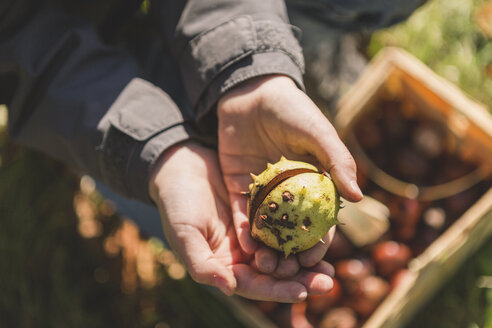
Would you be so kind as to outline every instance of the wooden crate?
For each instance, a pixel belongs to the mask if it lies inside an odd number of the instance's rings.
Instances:
[[[340,101],[338,113],[335,119],[335,125],[343,140],[348,138],[358,118],[370,111],[381,98],[390,95],[397,95],[402,98],[410,100],[426,113],[445,122],[459,144],[460,154],[463,158],[473,158],[481,163],[480,175],[487,176],[492,172],[492,118],[485,107],[471,100],[454,85],[438,76],[418,60],[402,50],[394,48],[386,48],[374,59],[364,72],[358,81]],[[400,327],[407,323],[419,309],[458,268],[463,261],[487,239],[492,235],[492,188],[485,194],[419,256],[411,261],[409,265],[410,273],[403,282],[398,285],[364,324],[363,328]]]

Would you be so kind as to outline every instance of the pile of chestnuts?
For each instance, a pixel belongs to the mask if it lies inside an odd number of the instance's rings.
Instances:
[[[354,152],[358,168],[358,182],[364,193],[384,203],[390,209],[390,229],[375,243],[362,247],[356,247],[338,228],[325,259],[334,265],[336,272],[333,289],[326,295],[309,296],[305,302],[293,304],[283,304],[271,302],[256,302],[258,308],[280,327],[356,328],[361,326],[390,292],[404,279],[409,261],[419,255],[492,186],[492,180],[484,180],[447,198],[432,200],[423,200],[399,196],[386,190],[372,180]],[[397,179],[419,186],[429,186],[441,184],[464,176],[477,169],[479,164],[464,160],[450,138],[448,130],[444,123],[418,111],[415,105],[403,100],[392,99],[382,101],[368,114],[360,118],[353,130],[357,142],[368,158],[382,170]]]

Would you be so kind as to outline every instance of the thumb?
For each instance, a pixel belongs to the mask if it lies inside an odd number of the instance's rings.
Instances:
[[[218,260],[201,232],[195,227],[188,225],[181,225],[177,233],[178,239],[178,247],[175,248],[183,260],[191,276],[196,282],[213,286],[219,289],[225,294],[230,296],[234,294],[237,284],[235,277],[232,270]]]
[[[247,214],[245,197],[239,194],[231,194],[230,196],[232,211],[233,219],[237,238],[239,242],[241,249],[247,254],[253,254],[256,250],[258,248],[258,244],[252,238],[250,234],[250,228],[249,219],[246,214]]]
[[[309,130],[304,132],[307,134],[310,151],[320,162],[325,169],[329,172],[341,196],[349,201],[356,202],[361,200],[363,196],[361,191],[357,183],[356,172],[356,165],[354,160],[349,151],[340,139],[335,129],[329,121],[313,103],[317,110],[315,115],[313,115],[311,124]]]

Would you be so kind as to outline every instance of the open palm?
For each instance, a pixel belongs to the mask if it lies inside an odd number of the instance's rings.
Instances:
[[[248,218],[246,212],[246,198],[240,193],[248,190],[248,185],[252,182],[249,173],[257,174],[264,170],[268,162],[277,162],[282,154],[289,159],[308,161],[321,166],[330,173],[341,195],[351,201],[359,201],[362,195],[356,183],[356,171],[353,158],[340,140],[335,130],[326,118],[315,105],[287,76],[268,76],[250,80],[230,91],[219,101],[218,108],[219,130],[219,157],[224,179],[229,195],[237,236],[242,249],[249,254],[255,254],[255,262],[260,271],[282,277],[294,275],[301,266],[308,267],[316,265],[323,257],[327,249],[333,230],[324,237],[325,244],[320,243],[311,249],[285,259],[276,252],[264,246],[258,245],[250,236]]]
[[[228,295],[235,293],[253,299],[293,302],[302,300],[309,294],[325,293],[332,288],[332,279],[328,276],[333,274],[333,269],[329,264],[323,261],[308,270],[301,270],[287,280],[273,275],[267,275],[259,271],[251,255],[245,253],[240,248],[232,220],[228,194],[223,182],[216,152],[192,143],[185,143],[174,147],[167,151],[157,164],[151,181],[150,192],[153,199],[157,204],[162,217],[165,235],[174,250],[185,264],[192,277],[198,282],[218,287]]]

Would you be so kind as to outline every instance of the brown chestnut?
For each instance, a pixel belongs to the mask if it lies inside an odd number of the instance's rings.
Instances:
[[[307,305],[306,302],[301,302],[299,303],[293,303],[291,307],[291,320],[290,324],[292,328],[313,328],[313,326],[308,320],[306,316],[306,309]]]
[[[411,243],[412,251],[415,257],[416,256],[417,256],[424,252],[426,248],[434,242],[439,236],[439,232],[432,228],[427,226],[425,226],[420,229],[419,229],[417,234],[419,238],[415,238]]]
[[[336,278],[332,278],[333,280],[333,287],[328,293],[319,295],[312,295],[308,296],[307,301],[307,307],[309,312],[316,314],[320,314],[324,312],[329,308],[336,304],[341,299],[343,292],[342,288],[340,284]]]
[[[325,257],[328,261],[332,260],[336,260],[349,257],[354,251],[354,247],[344,234],[338,229],[337,229],[331,244],[326,253]]]
[[[391,215],[391,218],[394,223],[394,227],[393,229],[398,240],[407,241],[412,239],[415,235],[417,227],[422,211],[422,205],[418,201],[414,199],[402,198],[397,198],[395,197],[393,201],[389,203],[389,207]]]
[[[357,296],[354,297],[351,304],[355,311],[360,315],[365,318],[369,317],[372,313],[386,296],[390,292],[390,287],[388,283],[384,280],[378,277],[374,276],[369,276],[360,281],[357,291]]]
[[[335,264],[335,269],[336,275],[339,279],[341,283],[344,288],[349,294],[355,292],[358,282],[364,278],[372,274],[373,272],[372,266],[370,265],[369,261],[365,260],[364,261],[357,259],[348,259],[340,261]]]
[[[442,127],[435,122],[429,121],[419,125],[414,131],[412,137],[412,142],[414,149],[428,158],[434,159],[440,156],[444,152],[445,146],[445,135],[443,131]]]
[[[399,110],[400,102],[394,101],[387,101],[382,104],[383,110],[383,119],[382,121],[385,133],[386,133],[386,141],[393,143],[397,143],[407,135],[409,134],[410,126],[408,120],[404,118],[402,114]]]
[[[461,160],[455,156],[447,156],[440,167],[438,171],[434,180],[434,184],[441,184],[462,177],[476,169],[476,166],[468,163],[465,163]]]
[[[430,166],[428,161],[424,158],[411,149],[406,148],[402,148],[397,150],[394,159],[394,167],[399,177],[405,180],[410,182],[417,183],[421,181],[429,170]]]
[[[365,149],[370,150],[375,148],[380,147],[383,141],[383,135],[381,130],[378,124],[372,120],[368,119],[362,123],[358,125],[355,132],[356,132],[357,139],[362,147]]]
[[[372,254],[373,259],[376,265],[376,269],[379,274],[385,277],[389,277],[395,273],[399,270],[405,268],[409,261],[411,257],[411,251],[407,245],[393,241],[385,241],[381,242],[374,247]]]
[[[351,309],[347,307],[342,307],[338,308],[331,309],[328,313],[327,312],[320,322],[319,325],[320,328],[355,328],[358,326],[357,317],[356,313]]]

